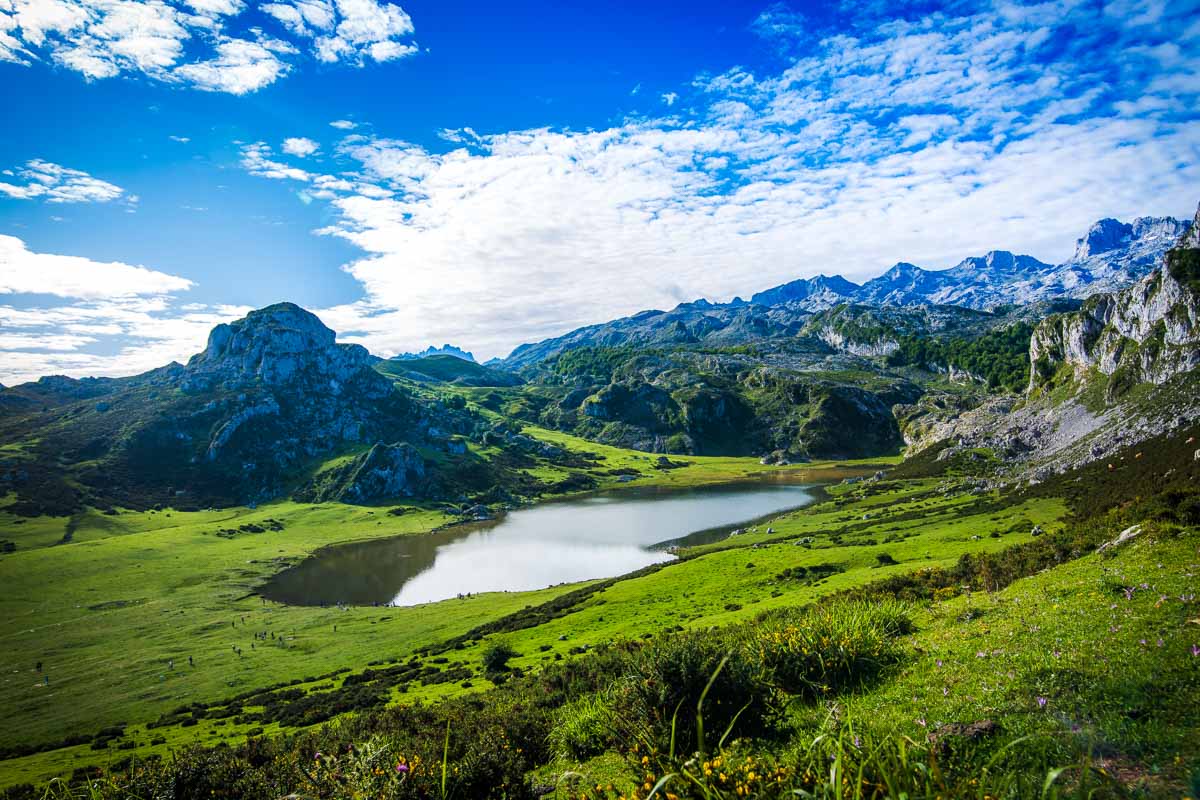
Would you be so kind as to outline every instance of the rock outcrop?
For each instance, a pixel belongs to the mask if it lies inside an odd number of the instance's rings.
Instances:
[[[1032,368],[1029,388],[1031,392],[1054,382],[1067,369],[1075,380],[1082,380],[1093,370],[1108,376],[1116,376],[1125,384],[1144,382],[1159,384],[1200,364],[1200,248],[1197,244],[1200,209],[1194,224],[1166,255],[1162,267],[1134,285],[1118,292],[1093,295],[1077,312],[1050,317],[1036,328],[1031,342],[1030,355]],[[1096,233],[1095,242],[1081,243],[1080,248],[1088,251],[1109,245],[1115,233],[1107,228]]]
[[[366,452],[339,466],[321,473],[310,484],[296,494],[297,499],[310,502],[328,502],[333,501],[359,504],[426,495],[431,491],[431,475],[421,454],[408,443],[385,444],[376,443]]]
[[[184,389],[194,391],[210,388],[221,383],[231,387],[257,382],[272,387],[300,381],[336,394],[350,381],[378,396],[390,390],[390,382],[370,369],[371,356],[361,345],[336,343],[334,331],[325,326],[315,315],[291,303],[280,303],[250,312],[241,320],[216,326],[210,333],[206,349],[188,362]]]

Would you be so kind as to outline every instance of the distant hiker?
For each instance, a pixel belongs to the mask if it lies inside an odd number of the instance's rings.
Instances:
[[[44,684],[45,686],[49,686],[49,680],[48,675],[43,676],[44,680]]]
[[[43,666],[43,662],[39,660],[36,664],[36,671],[40,673],[41,671],[42,673]]]
[[[189,666],[194,666],[194,664],[193,657],[189,655],[188,659],[189,663]]]
[[[169,659],[168,663],[169,669],[169,670],[173,670],[174,668],[174,663],[173,659]]]

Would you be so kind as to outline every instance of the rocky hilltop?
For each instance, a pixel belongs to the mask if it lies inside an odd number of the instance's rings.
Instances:
[[[199,391],[221,383],[231,387],[260,382],[268,386],[284,385],[299,380],[316,385],[324,383],[329,392],[337,394],[347,382],[358,381],[368,384],[357,388],[379,395],[391,389],[388,382],[370,369],[371,357],[362,345],[337,343],[335,333],[311,313],[292,303],[280,303],[250,312],[246,317],[233,323],[217,325],[209,335],[206,349],[189,360],[183,384],[184,390]]]
[[[305,481],[311,466],[328,457],[378,444],[387,448],[421,446],[442,450],[449,448],[451,436],[472,430],[478,421],[465,410],[448,408],[435,399],[415,397],[372,368],[372,359],[362,346],[337,343],[335,333],[309,312],[288,302],[253,311],[241,320],[213,328],[204,351],[187,361],[128,378],[77,381],[60,375],[0,392],[0,437],[9,442],[27,441],[21,458],[0,465],[0,482],[32,503],[71,509],[82,503],[139,507],[161,504],[185,507],[251,502],[281,496]],[[393,484],[370,476],[379,462],[360,472],[364,484],[342,481],[340,491],[350,500],[375,498]],[[65,476],[61,464],[73,465]]]

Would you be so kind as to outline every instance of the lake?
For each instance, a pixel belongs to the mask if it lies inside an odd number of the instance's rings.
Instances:
[[[418,605],[472,593],[533,590],[560,584],[621,575],[655,563],[671,560],[670,546],[702,544],[724,538],[732,528],[809,504],[815,495],[813,486],[759,482],[681,489],[630,487],[518,509],[492,521],[456,525],[427,534],[407,535],[329,547],[273,577],[259,592],[268,599],[294,605]]]

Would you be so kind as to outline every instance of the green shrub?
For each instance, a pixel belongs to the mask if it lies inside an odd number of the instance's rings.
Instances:
[[[508,670],[508,661],[518,655],[507,642],[499,641],[491,643],[484,652],[482,660],[484,667],[488,674],[502,673]]]

